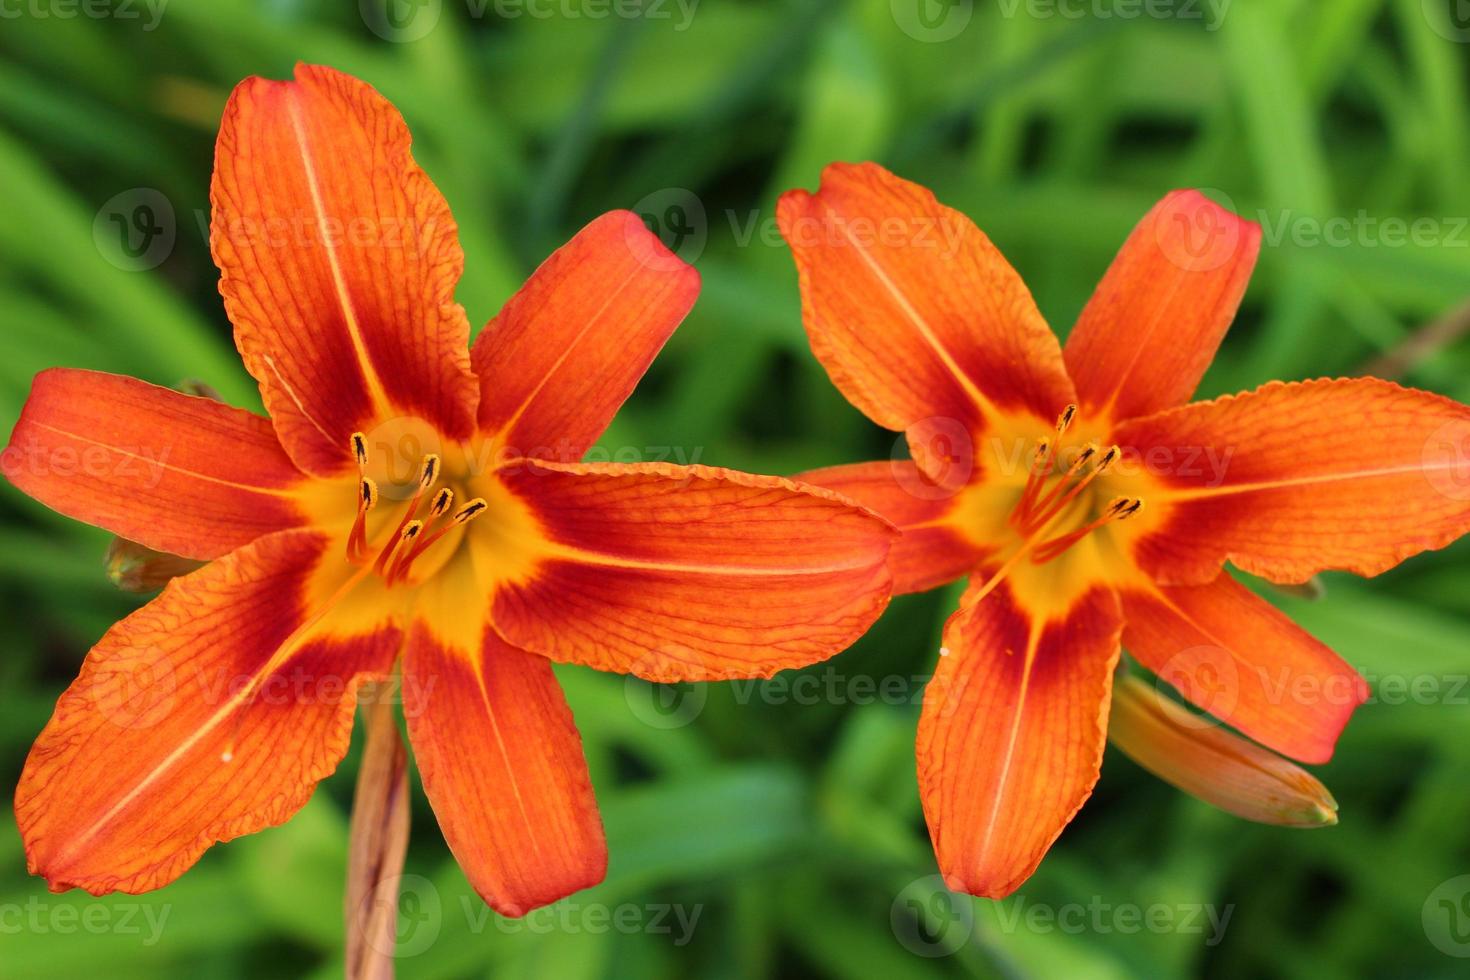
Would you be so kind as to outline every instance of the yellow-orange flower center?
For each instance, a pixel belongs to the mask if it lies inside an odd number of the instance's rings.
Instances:
[[[367,517],[378,505],[381,495],[377,482],[366,473],[369,463],[366,436],[354,432],[350,443],[359,468],[357,515],[346,545],[348,560],[363,567],[370,564],[374,572],[390,587],[409,579],[417,560],[454,530],[462,527],[486,512],[489,504],[483,497],[474,497],[455,509],[456,490],[451,486],[440,486],[442,462],[438,454],[428,453],[422,457],[410,496],[403,506],[400,520],[385,539],[370,546],[367,533]]]
[[[1134,517],[1144,509],[1142,491],[1148,482],[1133,474],[1119,472],[1123,454],[1118,446],[1069,437],[1077,420],[1078,407],[1069,404],[1050,431],[1040,435],[1034,421],[1019,418],[996,428],[1015,433],[1023,440],[1006,446],[1001,438],[994,439],[992,457],[982,460],[988,478],[971,489],[969,501],[961,505],[977,539],[993,551],[974,598],[982,597],[1004,579],[1010,578],[1013,588],[1025,594],[1030,606],[1060,610],[1094,583],[1114,577],[1118,572],[1112,551],[1098,535],[1101,530]],[[1020,458],[1028,461],[1023,470]]]

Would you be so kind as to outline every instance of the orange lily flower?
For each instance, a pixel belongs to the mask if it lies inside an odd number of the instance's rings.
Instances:
[[[871,164],[833,164],[816,192],[791,191],[780,200],[778,221],[796,259],[806,326],[814,351],[839,389],[875,423],[906,434],[912,459],[833,467],[801,477],[864,503],[902,528],[892,556],[898,593],[924,590],[968,574],[970,582],[945,630],[937,669],[925,699],[917,740],[919,791],[940,868],[952,889],[998,898],[1023,883],[1089,795],[1099,774],[1119,645],[1198,704],[1263,745],[1303,762],[1324,762],[1366,687],[1351,667],[1222,570],[1225,563],[1278,582],[1302,582],[1326,568],[1374,576],[1419,551],[1443,546],[1470,529],[1470,409],[1446,398],[1370,378],[1270,384],[1240,395],[1186,405],[1234,316],[1259,250],[1260,230],[1190,190],[1168,195],[1137,225],[1061,348],[1016,273],[976,225],[922,188]]]
[[[249,78],[232,93],[219,133],[212,189],[212,248],[238,346],[271,418],[119,376],[65,369],[40,374],[4,455],[3,472],[17,487],[55,509],[156,550],[209,563],[112,628],[92,651],[26,760],[15,809],[31,869],[56,889],[141,892],[172,882],[212,845],[289,819],[347,752],[358,688],[401,667],[404,713],[426,792],[447,841],[477,891],[499,912],[515,916],[602,880],[608,852],[578,733],[551,667],[556,660],[663,681],[763,676],[830,657],[862,633],[887,604],[890,526],[832,493],[780,479],[700,466],[578,464],[696,298],[699,278],[627,211],[600,216],[545,262],[469,348],[469,321],[452,296],[464,262],[448,205],[410,155],[410,136],[400,114],[369,85],[326,68],[300,66],[292,83]]]

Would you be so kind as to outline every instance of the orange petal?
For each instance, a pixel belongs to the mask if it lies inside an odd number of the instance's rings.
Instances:
[[[1201,726],[1198,718],[1134,675],[1115,681],[1108,739],[1138,764],[1170,784],[1206,802],[1245,819],[1276,825],[1309,828],[1336,824],[1338,806],[1322,783],[1303,769],[1218,726]]]
[[[1368,686],[1350,665],[1294,624],[1286,616],[1223,572],[1213,583],[1204,586],[1168,587],[1147,585],[1119,592],[1127,624],[1123,643],[1134,657],[1197,705],[1270,748],[1304,762],[1319,763],[1329,760],[1338,736],[1356,707],[1367,698]]]
[[[305,803],[317,782],[335,769],[348,747],[357,685],[386,675],[398,648],[397,630],[363,620],[346,598],[324,603],[319,594],[339,566],[322,560],[331,542],[312,531],[290,531],[268,536],[169,585],[160,597],[114,626],[92,651],[29,754],[16,794],[16,815],[32,873],[42,875],[56,892],[78,886],[94,894],[149,891],[172,882],[211,845],[283,822]]]
[[[507,458],[516,455],[574,462],[595,442],[698,296],[699,274],[666,249],[634,213],[616,210],[598,217],[546,260],[477,338],[471,358],[482,387],[479,417],[482,430],[496,434]]]
[[[1028,614],[1014,599],[1008,582],[1003,582],[977,605],[963,606],[946,624],[942,656],[925,694],[917,741],[918,777],[923,806],[941,872],[950,889],[993,898],[1005,897],[1023,883],[1090,794],[1099,772],[1104,748],[1112,674],[1119,655],[1118,639],[1122,624],[1113,594],[1099,588],[1086,594],[1061,618],[1044,621]]]
[[[603,880],[608,853],[579,735],[549,661],[504,643],[475,611],[486,603],[470,589],[444,592],[426,602],[423,621],[415,627],[404,660],[404,710],[422,781],[447,843],[477,892],[500,914],[517,917]],[[461,645],[476,630],[452,619],[471,620],[480,628],[478,643]]]
[[[660,681],[761,677],[828,658],[854,642],[886,607],[892,585],[886,560],[893,528],[828,491],[785,480],[699,466],[523,463],[500,477],[543,526],[548,553],[528,580],[505,583],[496,595],[493,616],[496,628],[513,644],[551,658]]]
[[[868,508],[895,525],[902,533],[889,552],[896,594],[924,591],[960,578],[978,566],[988,553],[965,534],[953,518],[959,494],[926,478],[911,460],[892,460],[844,465],[806,472],[798,477],[801,482],[830,489]]]
[[[1065,350],[1066,365],[1076,385],[1083,417],[1130,418],[1178,406],[1190,400],[1237,311],[1259,253],[1261,227],[1215,204],[1196,191],[1186,190],[1168,193],[1138,224],[1106,273],[1069,336]]]
[[[1019,276],[987,238],[965,215],[939,204],[927,189],[899,178],[875,164],[834,164],[824,170],[819,192],[789,191],[778,202],[778,224],[794,255],[799,276],[804,320],[813,350],[845,397],[877,423],[892,430],[907,430],[922,466],[929,428],[960,426],[973,435],[997,412],[1030,411],[1050,423],[1074,396],[1056,341]]]
[[[369,85],[325,67],[298,65],[294,83],[248,78],[234,90],[220,125],[212,190],[211,246],[222,275],[220,285],[239,347],[288,452],[303,469],[325,476],[352,465],[349,436],[400,416],[424,420],[446,438],[467,438],[473,431],[478,390],[468,359],[469,321],[452,296],[464,265],[455,223],[443,198],[410,155],[410,135],[398,111]]]
[[[291,489],[305,479],[282,450],[268,420],[205,398],[190,396],[126,377],[90,371],[55,369],[39,373],[8,446],[0,457],[0,470],[17,488],[65,515],[106,529],[154,549],[194,559],[213,559],[273,531],[300,525],[304,520],[292,500]]]
[[[1440,396],[1366,378],[1270,384],[1249,393],[1194,404],[1122,424],[1113,437],[1164,486],[1146,497],[1149,508],[1163,511],[1133,546],[1135,557],[1155,579],[1175,585],[1212,582],[1225,559],[1244,570],[1278,582],[1302,582],[1324,569],[1342,569],[1371,577],[1414,554],[1446,545],[1470,529],[1470,408]]]

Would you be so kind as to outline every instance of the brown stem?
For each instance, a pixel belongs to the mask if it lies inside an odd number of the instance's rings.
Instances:
[[[1409,335],[1389,351],[1369,362],[1362,370],[1362,374],[1388,379],[1398,379],[1420,363],[1470,333],[1470,301],[1467,302],[1432,321]]]
[[[410,817],[406,751],[399,731],[395,709],[396,680],[364,686],[362,696],[366,741],[356,788],[351,821],[345,908],[346,918],[346,980],[393,980],[400,878],[407,847]]]

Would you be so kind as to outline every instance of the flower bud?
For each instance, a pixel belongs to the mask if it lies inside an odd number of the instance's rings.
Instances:
[[[1325,826],[1337,823],[1337,804],[1323,784],[1301,767],[1218,725],[1202,726],[1198,717],[1162,694],[1139,676],[1125,675],[1115,682],[1108,735],[1111,742],[1139,765],[1170,784],[1232,814],[1257,822],[1304,828]]]

